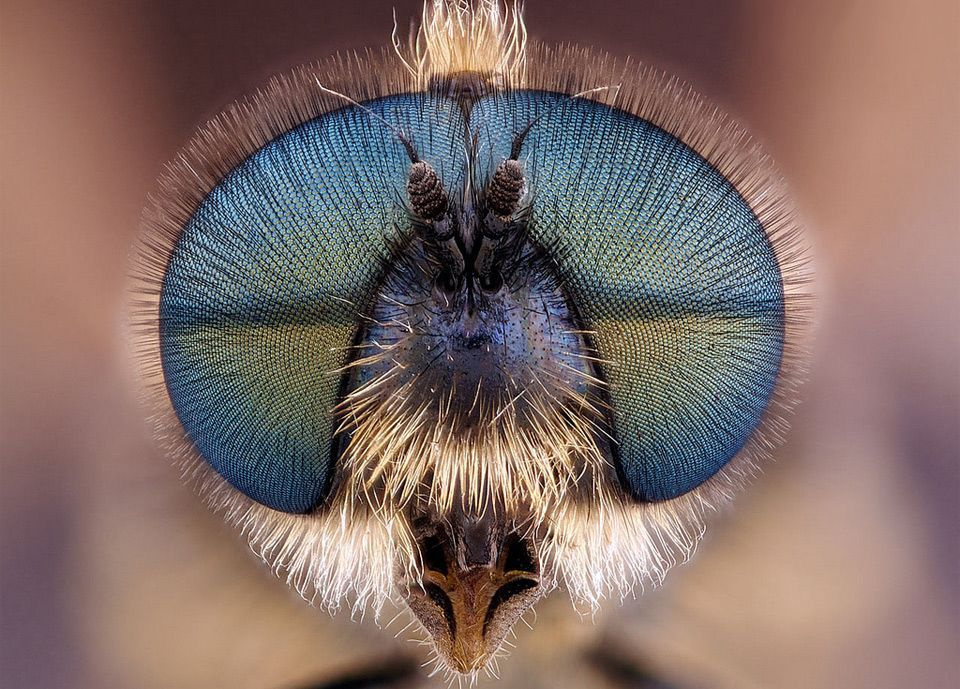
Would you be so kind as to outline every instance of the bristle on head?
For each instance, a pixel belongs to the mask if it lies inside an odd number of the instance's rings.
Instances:
[[[393,38],[394,48],[401,61],[421,89],[426,88],[433,77],[442,77],[465,72],[485,75],[500,83],[521,83],[526,71],[527,32],[522,17],[522,8],[518,1],[503,3],[498,0],[427,0],[419,27],[412,26],[406,45],[401,42],[395,19]]]

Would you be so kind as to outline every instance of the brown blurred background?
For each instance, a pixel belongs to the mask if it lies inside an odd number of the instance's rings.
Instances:
[[[517,651],[502,664],[503,687],[854,688],[955,687],[960,675],[960,555],[958,454],[960,419],[960,139],[960,5],[954,1],[761,0],[652,2],[528,0],[527,21],[533,37],[602,47],[674,70],[744,121],[780,162],[817,245],[822,314],[812,379],[782,458],[717,526],[692,564],[675,571],[663,588],[583,622],[560,597],[543,605],[534,631],[520,630]],[[130,390],[119,331],[126,262],[142,205],[162,166],[204,120],[275,73],[335,52],[385,43],[390,33],[392,5],[401,19],[420,11],[414,0],[225,2],[4,0],[0,5],[2,209],[0,255],[0,685],[7,687],[317,689],[397,671],[413,684],[444,685],[416,674],[423,650],[363,623],[310,610],[259,565],[236,537],[203,510],[151,444]]]

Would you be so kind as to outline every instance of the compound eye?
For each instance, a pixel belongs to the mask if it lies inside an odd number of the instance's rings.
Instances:
[[[187,205],[179,197],[167,200],[162,223],[141,247],[141,270],[146,294],[159,293],[159,304],[144,307],[140,319],[156,331],[157,340],[145,347],[145,368],[163,367],[163,391],[181,427],[185,451],[213,468],[231,485],[255,501],[282,512],[303,513],[320,506],[328,496],[337,458],[335,410],[352,342],[361,324],[358,304],[365,304],[410,219],[401,202],[405,182],[418,212],[432,218],[446,211],[446,199],[436,171],[425,163],[410,167],[410,158],[392,131],[370,116],[370,111],[390,120],[427,145],[420,151],[454,172],[459,168],[443,151],[462,150],[463,123],[443,115],[427,93],[393,96],[328,112],[266,142],[199,196],[197,208],[171,232],[170,214]],[[205,163],[214,172],[221,164],[218,150],[207,150],[208,159],[184,164],[178,189],[198,184]],[[205,151],[206,139],[200,138],[195,148]],[[164,266],[160,279],[154,277],[158,266]],[[443,142],[435,152],[428,143]]]
[[[608,392],[616,464],[622,486],[637,500],[668,500],[692,491],[718,473],[751,443],[761,449],[780,422],[767,416],[778,386],[792,383],[782,377],[786,351],[795,346],[790,315],[802,310],[803,258],[790,236],[795,236],[782,200],[768,180],[747,180],[742,137],[703,145],[713,162],[676,136],[632,113],[597,102],[538,91],[519,91],[483,100],[474,107],[473,122],[477,130],[501,133],[489,145],[488,160],[510,155],[513,133],[528,128],[523,144],[524,167],[509,159],[495,169],[487,193],[487,204],[497,215],[514,211],[524,182],[532,187],[526,223],[530,238],[550,253],[569,298],[592,337]],[[696,111],[689,118],[701,123],[705,114]]]

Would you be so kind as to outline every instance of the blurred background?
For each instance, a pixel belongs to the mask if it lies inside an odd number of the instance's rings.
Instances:
[[[748,0],[655,2],[528,0],[527,25],[536,39],[580,43],[638,57],[680,75],[744,122],[765,143],[791,184],[817,250],[822,312],[812,375],[788,443],[766,475],[714,526],[693,563],[675,570],[661,589],[582,621],[561,596],[543,603],[533,632],[521,626],[516,651],[501,664],[501,687],[820,688],[950,687],[960,678],[960,430],[960,64],[960,5],[954,1]],[[420,674],[423,649],[344,614],[332,618],[305,605],[258,563],[238,537],[206,512],[153,447],[133,394],[120,335],[124,275],[141,208],[163,165],[207,118],[275,73],[332,53],[383,44],[390,37],[392,6],[401,20],[420,11],[414,0],[228,2],[3,0],[0,6],[2,185],[0,277],[0,684],[8,688],[149,689],[155,688],[318,689],[324,687],[445,686]]]

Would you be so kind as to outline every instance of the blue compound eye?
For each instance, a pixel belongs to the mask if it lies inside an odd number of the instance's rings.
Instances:
[[[327,498],[333,474],[336,403],[342,387],[342,374],[366,299],[408,220],[401,201],[410,161],[398,137],[358,107],[348,107],[318,117],[274,139],[245,160],[212,189],[185,226],[172,251],[163,281],[159,308],[161,361],[168,394],[184,431],[204,460],[241,492],[260,503],[285,512],[307,512]],[[445,178],[454,181],[457,174],[450,155],[464,148],[455,104],[422,96],[393,96],[366,105],[406,130]]]
[[[524,161],[530,189],[530,234],[554,256],[571,299],[593,338],[610,397],[615,459],[622,484],[639,500],[664,500],[687,493],[714,475],[743,448],[762,420],[780,372],[785,330],[784,290],[780,266],[769,237],[748,203],[717,169],[680,140],[638,116],[591,101],[569,99],[562,95],[528,91],[482,101],[473,116],[485,123],[479,129],[495,133],[489,140],[493,159],[509,154],[512,133],[534,121],[524,144]]]

